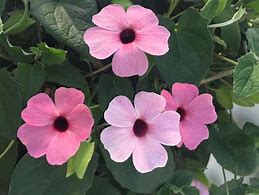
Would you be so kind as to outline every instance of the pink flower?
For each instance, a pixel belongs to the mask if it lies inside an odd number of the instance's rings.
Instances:
[[[154,13],[150,10],[138,5],[134,5],[129,7],[126,12],[120,5],[112,4],[114,5],[109,5],[102,9],[98,14],[94,15],[92,20],[98,27],[89,28],[85,33],[84,38],[90,49],[90,54],[96,58],[100,59],[104,59],[114,54],[112,62],[112,69],[115,74],[122,77],[127,77],[135,75],[142,75],[148,70],[148,60],[144,52],[154,55],[164,55],[169,50],[168,45],[168,41],[170,34],[166,28],[158,25],[159,23],[158,19]]]
[[[201,182],[195,179],[194,179],[191,184],[191,186],[196,187],[199,191],[200,195],[209,195],[209,191],[207,186],[206,186]]]
[[[101,140],[104,146],[109,152],[112,160],[119,162],[124,162],[132,155],[134,167],[141,173],[149,172],[158,167],[163,167],[166,165],[168,158],[167,152],[161,144],[171,146],[177,145],[180,142],[181,138],[178,125],[180,117],[176,112],[172,111],[162,112],[164,110],[166,103],[164,98],[158,94],[147,92],[139,92],[135,97],[134,101],[135,109],[127,97],[123,96],[117,96],[111,101],[108,108],[103,115],[105,119],[111,126],[103,130],[101,134]]]
[[[70,157],[74,155],[79,148],[81,142],[85,141],[89,136],[94,122],[89,108],[84,104],[84,94],[79,90],[72,88],[67,88],[61,87],[55,91],[55,105],[48,95],[44,93],[40,93],[34,96],[28,101],[27,106],[22,112],[21,116],[26,123],[19,128],[17,136],[26,147],[29,154],[33,157],[38,158],[46,154],[47,161],[52,165],[60,165],[66,162]]]
[[[199,90],[195,85],[184,83],[175,83],[172,87],[172,96],[167,90],[163,90],[161,94],[166,100],[167,104],[165,110],[172,110],[177,112],[181,115],[180,122],[180,130],[182,141],[178,146],[179,148],[183,143],[188,149],[193,150],[198,146],[201,142],[209,137],[209,133],[206,124],[212,123],[217,119],[217,115],[214,107],[212,101],[212,96],[209,94],[205,94],[199,95]]]

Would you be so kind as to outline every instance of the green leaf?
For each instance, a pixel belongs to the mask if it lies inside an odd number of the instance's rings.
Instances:
[[[207,2],[201,10],[201,15],[206,18],[210,20],[211,20],[216,16],[220,14],[224,9],[226,5],[227,1],[228,0],[208,0]]]
[[[170,87],[174,82],[186,82],[190,83],[199,84],[206,74],[212,62],[213,47],[213,43],[211,35],[207,27],[207,20],[202,17],[197,11],[192,9],[188,9],[180,18],[179,20],[177,29],[171,34],[169,41],[169,45],[170,49],[168,53],[160,57],[157,57],[156,64],[157,62],[157,67],[162,77]]]
[[[227,26],[232,24],[236,22],[242,18],[245,12],[245,9],[241,6],[238,11],[234,14],[230,20],[220,23],[208,25],[208,28],[214,28]]]
[[[40,91],[41,87],[44,82],[46,78],[46,74],[42,64],[38,63],[37,63],[33,65],[32,64],[20,63],[22,64],[18,64],[17,70],[16,68],[14,72],[14,77],[18,82],[20,85],[21,92],[23,99],[24,102],[26,102],[30,97],[34,95]]]
[[[217,100],[222,107],[226,109],[231,109],[233,108],[233,104],[232,99],[231,89],[229,89],[229,88],[225,86],[221,86],[220,88],[215,90],[216,94],[216,96]]]
[[[5,8],[5,4],[7,0],[1,0],[0,3],[0,16],[1,16],[3,11]]]
[[[190,185],[193,179],[193,173],[191,171],[185,170],[178,170],[174,172],[173,177],[174,178],[172,178],[170,183],[174,185],[174,186],[181,187],[186,185]]]
[[[236,22],[232,24],[227,26],[221,27],[220,32],[221,37],[225,42],[229,48],[234,49],[234,51],[239,52],[241,41],[241,34],[239,24]],[[225,8],[221,14],[214,19],[216,21],[214,22],[220,23],[225,21],[231,19],[234,13],[234,10],[229,1],[225,7]]]
[[[249,136],[254,142],[258,142],[259,144],[259,127],[251,123],[245,123],[244,127],[243,125],[243,130],[245,134]]]
[[[92,158],[94,151],[94,147],[95,143],[93,142],[85,142],[81,144],[79,149],[75,155],[68,160],[67,166],[67,170],[66,177],[70,177],[72,174],[76,173],[76,174],[79,179],[83,179],[85,173],[87,169],[89,163]]]
[[[83,35],[86,29],[92,26],[92,16],[97,13],[97,5],[95,0],[77,0],[73,1],[69,0],[31,0],[31,12],[34,17],[41,23],[46,31],[60,41],[64,43],[68,46],[81,53],[85,55],[88,53],[87,47],[83,40]]]
[[[0,20],[0,35],[3,31],[3,25],[1,17]]]
[[[234,75],[233,77],[234,81],[233,86],[234,93],[236,97],[247,97],[259,92],[259,63],[254,53],[248,53],[240,58],[239,57],[238,63],[234,71]]]
[[[182,192],[185,194],[183,195],[200,195],[199,191],[196,187],[190,186],[185,186],[182,188]]]
[[[7,71],[6,69],[0,69],[0,122],[0,135],[10,140],[15,138],[16,136],[16,132],[20,124],[20,113],[22,105],[22,100],[20,92],[19,86]]]
[[[253,52],[258,56],[259,56],[259,28],[251,28],[247,30],[246,35],[248,42],[249,49]]]
[[[244,176],[248,175],[254,172],[257,166],[256,150],[254,142],[240,129],[233,123],[229,124],[230,123],[224,123],[219,125],[219,132],[216,128],[211,128],[209,141],[208,148],[216,159],[218,163],[228,170],[232,172],[237,175]]]
[[[40,58],[40,61],[45,65],[51,66],[52,65],[62,64],[65,61],[67,52],[63,50],[54,48],[53,47],[49,47],[45,44],[47,43],[41,43],[37,45],[37,49],[36,47],[32,47],[31,50],[35,55],[36,53],[37,58]]]
[[[67,87],[74,87],[79,89],[82,90],[87,98],[86,97],[86,101],[90,95],[90,93],[87,82],[83,76],[77,68],[71,64],[67,62],[66,62],[62,64],[45,67],[46,68],[47,76],[48,81],[53,82],[55,82],[61,85],[63,85]]]
[[[106,75],[108,74],[104,74],[102,75],[101,75],[99,83],[98,96],[98,100],[103,110],[106,110],[110,101],[115,97],[119,95],[123,95],[128,97],[128,98],[132,99],[134,94],[134,90],[133,90],[131,82],[126,78],[122,78],[114,76]]]
[[[131,157],[126,161],[122,163],[117,163],[112,160],[111,159],[108,152],[101,145],[101,149],[106,165],[113,175],[114,177],[123,187],[135,192],[140,193],[150,193],[155,191],[159,186],[167,181],[172,178],[174,171],[174,164],[173,155],[171,151],[169,149],[167,150],[168,154],[168,161],[165,167],[156,169],[151,172],[147,173],[141,173],[136,170],[133,164]]]
[[[121,195],[121,193],[105,179],[100,177],[95,177],[94,180],[93,186],[87,191],[86,195]]]
[[[211,195],[225,195],[226,193],[226,185],[227,183],[229,191],[229,195],[245,195],[245,193],[246,189],[244,185],[242,185],[243,179],[244,178],[241,178],[237,180],[232,180],[227,182],[226,184],[223,184],[222,185],[218,187],[214,185],[212,186],[211,191]]]
[[[132,0],[112,0],[112,4],[118,4],[122,6],[126,9],[130,6],[134,4],[130,1]]]
[[[24,10],[14,11],[13,13],[4,24],[3,28],[4,30],[5,31],[16,24],[17,23],[18,23],[21,18],[22,18],[24,14]],[[16,28],[13,29],[7,32],[9,33],[6,34],[9,34],[14,35],[24,31],[25,30],[35,23],[35,20],[32,19],[27,15],[23,22]]]
[[[24,51],[21,47],[17,46],[13,46],[9,41],[7,36],[3,33],[1,34],[0,35],[0,44],[10,57],[11,60],[15,63],[33,63],[34,61],[33,56],[35,56],[31,53],[28,53]]]
[[[0,166],[1,170],[0,179],[0,193],[1,195],[8,194],[9,186],[10,179],[17,159],[17,143],[15,142],[7,152],[0,160]],[[4,138],[0,136],[0,154],[5,150],[9,143],[9,141]]]
[[[31,194],[48,195],[57,195],[62,194],[73,195],[71,194],[80,195],[85,195],[86,191],[91,187],[96,169],[98,160],[98,156],[94,154],[94,156],[90,163],[86,173],[82,181],[75,176],[67,178],[65,177],[66,171],[66,165],[58,166],[52,166],[46,163],[45,157],[39,159],[35,159],[29,156],[30,155],[25,155],[19,162],[15,168],[11,180],[11,185],[9,195],[27,195]]]

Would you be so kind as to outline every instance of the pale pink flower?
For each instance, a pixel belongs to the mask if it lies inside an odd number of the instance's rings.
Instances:
[[[195,85],[184,83],[175,83],[172,87],[172,96],[168,91],[164,90],[160,94],[165,98],[167,103],[165,110],[172,110],[177,112],[181,115],[180,122],[180,130],[182,141],[178,146],[179,148],[183,143],[188,149],[193,150],[198,146],[201,142],[209,137],[209,133],[206,124],[210,124],[216,121],[217,117],[214,106],[212,102],[212,96],[209,94],[205,94],[199,95],[199,90]]]
[[[194,179],[191,184],[191,186],[195,187],[199,190],[199,194],[202,195],[209,195],[209,191],[208,187],[201,182],[195,179]]]
[[[85,141],[90,135],[94,121],[92,117],[91,112],[88,107],[84,103],[84,94],[79,90],[72,88],[67,88],[61,87],[55,91],[55,104],[48,95],[44,93],[40,93],[34,96],[28,101],[27,106],[22,112],[21,116],[26,123],[19,128],[17,136],[26,147],[29,154],[33,157],[38,158],[46,154],[46,157],[49,164],[54,165],[60,165],[66,162],[70,157],[74,155],[79,148],[81,142]]]
[[[150,10],[138,5],[129,6],[126,13],[122,6],[114,4],[113,5],[109,5],[103,8],[98,14],[94,15],[92,20],[94,24],[99,27],[92,27],[85,32],[84,39],[89,46],[91,55],[98,59],[104,59],[114,54],[112,62],[112,69],[115,74],[122,77],[127,77],[135,75],[142,75],[148,70],[148,60],[145,52],[155,56],[164,55],[169,50],[168,45],[168,41],[170,33],[165,27],[157,25],[159,24],[157,16]]]
[[[179,130],[179,123],[180,115],[173,111],[163,112],[166,104],[165,99],[161,96],[157,94],[149,92],[140,92],[135,96],[134,103],[135,109],[127,97],[123,96],[117,96],[111,101],[108,108],[103,115],[105,119],[111,126],[103,130],[101,134],[101,140],[104,146],[109,152],[112,160],[119,162],[124,162],[132,155],[134,165],[137,171],[144,173],[149,172],[158,167],[163,167],[166,165],[168,158],[167,152],[161,144],[171,146],[175,146],[180,142],[181,138]]]

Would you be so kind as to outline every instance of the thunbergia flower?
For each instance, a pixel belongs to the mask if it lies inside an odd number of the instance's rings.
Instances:
[[[206,186],[201,182],[195,179],[194,179],[191,184],[191,186],[195,187],[199,190],[199,194],[202,195],[209,195],[209,190],[207,186]]]
[[[171,146],[175,146],[180,142],[181,138],[179,130],[179,121],[180,117],[179,114],[173,111],[169,111],[163,112],[166,104],[165,99],[160,95],[150,92],[140,92],[135,96],[134,103],[135,108],[126,96],[117,96],[111,101],[108,108],[103,115],[105,119],[111,126],[103,130],[101,134],[101,140],[105,148],[110,153],[111,159],[117,162],[124,162],[132,155],[134,165],[137,171],[144,173],[149,172],[158,167],[163,167],[167,164],[168,157],[166,149],[160,144]]]
[[[168,45],[168,41],[170,34],[166,28],[158,25],[159,23],[157,16],[150,10],[138,5],[129,6],[126,13],[122,6],[114,4],[105,7],[97,14],[92,17],[92,22],[99,27],[93,27],[85,31],[84,40],[89,47],[91,55],[98,59],[105,59],[115,53],[112,60],[112,69],[115,74],[122,77],[127,77],[135,75],[142,75],[148,70],[148,60],[145,52],[155,56],[164,55],[169,50]]]
[[[79,148],[81,142],[85,141],[90,135],[94,121],[89,108],[84,103],[84,94],[79,90],[72,88],[67,88],[61,87],[55,91],[55,104],[48,95],[44,93],[40,93],[32,97],[27,103],[27,107],[22,111],[21,116],[26,123],[19,128],[17,136],[26,147],[29,154],[33,157],[38,158],[46,154],[46,157],[49,164],[54,165],[60,165],[66,162],[70,157],[74,155]]]
[[[216,121],[217,117],[214,106],[212,102],[212,96],[209,94],[203,94],[199,95],[199,90],[195,85],[184,83],[175,83],[172,87],[172,96],[168,91],[164,90],[160,94],[165,98],[167,103],[165,109],[166,110],[172,110],[177,112],[181,115],[180,122],[180,131],[182,139],[181,143],[177,145],[180,147],[183,143],[188,149],[193,150],[198,146],[201,142],[209,137],[209,132],[206,124],[210,124]]]

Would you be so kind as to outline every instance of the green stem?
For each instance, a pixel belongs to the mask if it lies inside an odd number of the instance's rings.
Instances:
[[[91,106],[90,105],[90,109],[92,109],[100,107],[100,105],[98,103],[97,105]]]
[[[222,170],[225,184],[226,190],[226,194],[229,195],[229,191],[228,186],[226,179],[226,176],[224,168],[222,166]]]
[[[233,74],[233,69],[227,71],[225,71],[211,77],[203,80],[201,81],[200,85],[210,82],[220,79],[220,78],[228,76]]]
[[[97,74],[106,70],[112,66],[113,65],[109,64],[105,66],[87,75],[86,74],[86,78],[91,77]]]
[[[227,62],[236,66],[236,65],[239,63],[235,61],[223,56],[218,54],[214,54],[215,58],[216,56],[217,58]]]
[[[168,11],[166,15],[167,18],[171,18],[170,17],[175,8],[179,2],[179,0],[171,0],[170,5]]]
[[[5,33],[7,34],[12,31],[19,27],[19,26],[23,24],[24,20],[25,21],[28,16],[29,12],[29,8],[28,1],[26,0],[24,2],[24,6],[25,8],[24,13],[21,19],[15,24],[6,30]]]
[[[1,160],[4,156],[9,150],[13,145],[15,142],[15,140],[12,140],[8,145],[4,151],[0,154],[0,158]]]
[[[7,61],[11,62],[11,61],[8,57],[1,53],[0,54],[0,58],[1,58]]]

